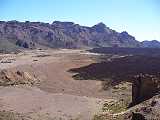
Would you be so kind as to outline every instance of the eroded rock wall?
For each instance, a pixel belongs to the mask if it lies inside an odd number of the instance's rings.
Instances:
[[[160,81],[159,77],[154,76],[150,75],[138,75],[137,77],[136,75],[134,82],[133,80],[132,89],[132,104],[134,105],[139,103],[154,96],[154,95],[158,94],[158,93],[160,90]]]

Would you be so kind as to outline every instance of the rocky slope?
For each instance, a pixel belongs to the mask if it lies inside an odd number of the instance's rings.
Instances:
[[[29,85],[34,85],[38,83],[40,81],[34,77],[36,76],[31,75],[30,73],[17,70],[1,70],[0,73],[0,86],[8,86],[19,85],[23,84],[22,85],[26,84]]]
[[[37,47],[41,45],[54,48],[74,48],[95,47],[100,47],[98,46],[107,47],[138,47],[140,46],[140,42],[136,41],[134,37],[130,35],[126,32],[123,32],[119,33],[109,28],[104,24],[100,23],[91,27],[81,26],[72,22],[64,22],[54,21],[52,24],[39,22],[33,22],[25,21],[27,22],[10,21],[6,22],[4,21],[0,21],[0,42],[3,40],[7,41],[12,44],[18,46],[25,48],[33,48]]]
[[[160,106],[159,101],[160,103],[160,96],[158,95],[157,95],[153,97],[148,100],[145,101],[137,105],[126,110],[124,110],[118,113],[115,113],[107,112],[103,114],[95,116],[93,120],[159,120],[160,116],[160,109],[159,111]],[[107,104],[107,108],[110,110],[116,110],[122,107],[118,106],[121,104],[119,103],[112,103],[111,105]]]

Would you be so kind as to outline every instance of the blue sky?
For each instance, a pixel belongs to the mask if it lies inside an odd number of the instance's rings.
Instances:
[[[160,41],[160,0],[0,0],[0,20],[4,20],[7,21],[11,20],[26,21],[26,20],[33,21],[38,21],[47,22],[51,23],[56,20],[61,21],[71,21],[77,23],[81,25],[92,26],[100,22],[104,23],[109,27],[119,32],[126,31],[130,34],[136,37],[136,39],[140,41],[145,40],[151,40],[156,39]]]

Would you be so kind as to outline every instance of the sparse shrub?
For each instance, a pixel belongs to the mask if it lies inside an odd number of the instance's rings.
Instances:
[[[127,104],[124,100],[119,101],[115,102],[113,101],[109,103],[107,102],[106,104],[105,102],[102,109],[104,112],[109,111],[112,113],[118,113],[126,110],[128,105]]]

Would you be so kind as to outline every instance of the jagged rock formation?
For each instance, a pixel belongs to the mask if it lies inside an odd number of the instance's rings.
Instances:
[[[0,86],[4,86],[15,85],[26,84],[30,85],[37,84],[39,81],[35,76],[30,74],[30,73],[17,70],[1,70],[0,73]]]
[[[81,26],[72,22],[63,22],[55,21],[51,24],[39,22],[33,22],[25,21],[27,22],[10,21],[6,22],[2,21],[0,21],[0,41],[2,39],[11,43],[17,46],[27,48],[34,48],[39,45],[41,45],[54,48],[72,48],[93,47],[100,47],[98,46],[109,47],[138,47],[140,46],[140,42],[136,41],[134,37],[130,35],[126,32],[119,33],[107,27],[105,24],[101,23],[97,24],[92,27]]]
[[[135,77],[135,80],[133,80],[132,91],[132,105],[138,104],[139,103],[154,96],[154,95],[158,94],[159,91],[160,93],[160,82],[159,77],[153,76],[154,75],[149,75],[145,74],[147,75],[139,75]]]
[[[97,119],[93,119],[96,120],[100,120],[98,119],[105,120],[159,120],[160,116],[160,103],[159,105],[160,101],[160,95],[156,95],[149,99],[140,103],[140,104],[134,106],[127,109],[127,110],[117,113],[108,113],[108,112],[98,116]]]

